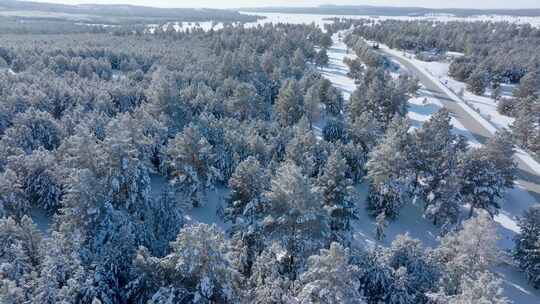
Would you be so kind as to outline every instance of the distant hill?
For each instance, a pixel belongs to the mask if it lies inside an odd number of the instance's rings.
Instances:
[[[420,7],[398,7],[355,5],[323,5],[316,7],[275,7],[243,8],[240,11],[253,12],[287,13],[333,15],[370,15],[393,16],[423,16],[437,14],[447,14],[459,17],[465,17],[477,15],[504,15],[528,17],[533,17],[540,16],[540,8],[536,9],[460,9],[454,8],[436,9]]]
[[[234,21],[248,22],[256,20],[256,17],[244,15],[232,10],[206,9],[172,8],[160,8],[130,5],[69,5],[46,3],[42,3],[26,1],[2,0],[0,3],[0,16],[20,17],[29,18],[29,16],[34,16],[38,18],[45,18],[50,17],[57,18],[76,19],[91,22],[120,23],[135,23],[141,20],[167,21],[183,21],[187,22],[202,21],[235,22]]]

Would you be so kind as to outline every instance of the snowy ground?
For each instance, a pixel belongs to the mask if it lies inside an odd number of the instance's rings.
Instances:
[[[418,20],[422,20],[446,22],[455,21],[471,22],[478,21],[506,22],[520,24],[528,23],[536,27],[540,27],[540,17],[524,17],[497,15],[483,15],[468,17],[458,17],[445,15],[427,16],[418,17],[408,16],[389,16],[355,15],[328,15],[306,14],[286,14],[282,13],[244,12],[241,11],[240,13],[251,15],[263,16],[267,18],[259,20],[255,23],[249,23],[248,25],[258,24],[273,23],[309,24],[314,23],[320,26],[331,22],[327,19],[334,18],[359,19],[368,19],[380,21],[391,19],[394,20],[407,20],[411,21]]]
[[[412,62],[421,67],[455,93],[460,92],[462,89],[464,93],[463,98],[470,106],[478,112],[486,119],[492,122],[498,129],[503,128],[508,128],[513,123],[514,118],[500,114],[497,110],[497,103],[494,99],[490,98],[491,91],[489,90],[482,96],[476,95],[466,89],[466,84],[456,80],[448,76],[448,72],[450,63],[446,62],[426,62],[414,58],[412,54],[405,54]],[[511,97],[514,86],[505,84],[502,84],[502,97]]]
[[[187,224],[200,222],[198,223],[214,224],[225,231],[230,227],[230,224],[224,222],[222,217],[219,214],[219,210],[221,210],[229,191],[227,188],[222,187],[220,188],[210,189],[206,191],[202,206],[184,211],[184,218]],[[150,193],[151,197],[156,198],[167,191],[168,186],[166,178],[157,174],[152,174],[150,178],[151,191]]]
[[[406,205],[401,212],[398,220],[390,223],[386,231],[388,237],[381,243],[387,247],[397,235],[407,233],[412,237],[420,239],[426,247],[434,247],[438,244],[439,229],[429,221],[422,217],[422,207],[420,203]],[[515,188],[508,191],[500,213],[495,219],[498,224],[498,230],[500,237],[499,244],[502,254],[513,248],[513,238],[519,231],[515,217],[520,215],[532,205],[536,203],[529,193],[517,183]],[[515,303],[540,303],[540,292],[528,285],[524,274],[512,266],[503,263],[493,269],[504,281],[504,294]],[[330,66],[323,70],[323,75],[337,87],[341,89],[346,96],[355,89],[354,81],[346,76],[347,67],[342,61],[347,54],[347,48],[340,40],[338,35],[333,35],[334,45],[329,49],[328,54],[330,58]],[[409,100],[409,111],[408,116],[411,121],[413,128],[417,128],[433,114],[441,108],[442,104],[425,89],[421,89],[416,97]],[[354,238],[357,244],[369,246],[379,243],[375,239],[375,220],[365,212],[365,206],[359,206],[358,219],[354,221]],[[452,124],[456,133],[464,136],[468,139],[471,146],[476,146],[480,145],[469,131],[456,119],[452,117]],[[365,202],[367,190],[365,185],[360,185],[358,189],[361,194],[360,202]],[[441,71],[445,70],[438,65]],[[404,69],[399,72],[408,72]]]

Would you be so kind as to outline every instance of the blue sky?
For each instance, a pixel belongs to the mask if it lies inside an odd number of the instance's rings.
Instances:
[[[199,7],[222,8],[249,7],[272,6],[314,6],[322,4],[386,5],[393,6],[419,6],[435,8],[446,8],[450,7],[455,8],[540,8],[540,0],[477,0],[473,1],[469,0],[455,0],[451,1],[431,0],[331,0],[245,0],[161,0],[33,0],[33,1],[57,3],[77,4],[86,3],[109,4],[124,4],[143,5],[165,7]]]

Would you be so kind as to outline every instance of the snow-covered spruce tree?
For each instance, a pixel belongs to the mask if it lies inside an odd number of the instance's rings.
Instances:
[[[457,209],[458,200],[453,204],[455,197],[447,198],[443,197],[449,194],[446,188],[455,186],[455,179],[457,176],[457,161],[458,153],[465,149],[465,145],[462,140],[452,133],[452,127],[450,122],[451,118],[449,113],[445,108],[437,112],[414,133],[414,143],[411,154],[413,165],[415,168],[414,195],[418,194],[425,203],[425,211],[433,220],[435,224],[447,222],[445,216],[449,216],[448,220],[452,223],[456,222],[455,214],[441,214],[445,212],[453,213],[450,209]],[[429,208],[433,204],[440,205]]]
[[[360,290],[368,303],[383,303],[393,288],[393,270],[384,261],[383,248],[378,246],[370,250],[364,251],[356,250],[351,259],[351,263],[358,266],[359,272],[358,276],[360,284]]]
[[[325,163],[328,156],[328,143],[318,140],[313,130],[310,129],[308,123],[305,119],[301,119],[298,124],[293,127],[294,132],[293,137],[285,146],[286,158],[294,162],[296,166],[299,166],[302,170],[303,174],[309,177],[317,177],[321,171]]]
[[[405,88],[399,86],[392,78],[381,66],[377,68],[368,68],[362,82],[352,94],[349,101],[349,112],[352,117],[359,117],[362,113],[366,113],[371,117],[379,122],[386,128],[391,122],[395,116],[404,116],[407,111],[407,101]]]
[[[141,276],[145,277],[146,288],[151,290],[150,303],[164,303],[165,299],[174,302],[205,303],[238,303],[241,293],[241,287],[238,273],[234,268],[231,254],[230,243],[217,227],[204,224],[197,224],[182,229],[175,241],[171,243],[172,252],[162,258],[154,257],[144,248],[140,249],[134,263]]]
[[[8,168],[17,174],[18,182],[21,185],[27,199],[32,207],[38,208],[50,212],[54,212],[61,206],[61,199],[64,191],[62,182],[59,176],[58,168],[54,155],[50,152],[41,148],[39,148],[32,153],[33,154],[16,156],[11,157],[8,162]]]
[[[341,92],[329,82],[324,82],[331,85],[322,87],[327,89],[321,91],[321,101],[324,105],[326,114],[329,116],[339,117],[342,114],[344,101]],[[324,81],[329,81],[325,79]]]
[[[295,124],[301,118],[302,114],[303,96],[302,96],[298,86],[298,82],[295,80],[287,80],[283,85],[280,90],[274,105],[274,111],[276,119],[282,126],[290,126]]]
[[[464,278],[476,278],[490,267],[495,264],[498,259],[498,254],[499,250],[496,243],[498,239],[497,228],[490,216],[485,213],[482,213],[477,216],[463,222],[463,227],[461,230],[447,234],[442,238],[439,246],[432,253],[433,258],[443,269],[441,283],[442,289],[446,294],[451,295],[459,294],[463,289],[461,283]]]
[[[347,133],[346,134],[347,128],[345,124],[344,119],[340,116],[332,116],[328,118],[326,123],[322,131],[324,140],[334,143],[338,141],[346,141]]]
[[[540,74],[536,71],[530,71],[521,78],[519,84],[513,93],[514,97],[521,98],[526,98],[532,96],[537,97],[540,92],[538,88],[540,85]]]
[[[243,298],[243,303],[259,303],[263,304],[286,303],[292,301],[294,295],[291,289],[292,283],[286,275],[290,261],[290,257],[285,249],[275,241],[260,253],[253,264],[252,273],[248,281],[248,288]]]
[[[511,133],[507,129],[499,131],[491,138],[489,140],[485,146],[486,151],[498,172],[505,178],[505,188],[513,188],[517,172],[517,165],[513,157],[515,153],[515,148]]]
[[[272,179],[270,191],[265,193],[266,204],[263,213],[264,218],[260,224],[268,241],[273,240],[279,241],[290,257],[287,273],[292,280],[296,280],[296,275],[304,264],[307,257],[328,244],[329,229],[327,215],[323,208],[322,198],[307,178],[302,174],[301,169],[288,160],[280,166]]]
[[[356,304],[365,303],[359,291],[359,283],[357,277],[358,267],[349,263],[350,257],[349,249],[344,247],[338,243],[333,242],[328,249],[321,249],[319,254],[308,257],[307,269],[300,277],[298,291],[296,297],[299,303],[304,304],[327,303],[333,303]]]
[[[24,192],[24,190],[17,177],[16,173],[12,169],[8,169],[1,173],[0,174],[0,218],[9,217],[13,217],[16,219],[21,219],[24,215],[28,213],[29,203]]]
[[[428,205],[423,214],[428,218],[432,220],[435,225],[442,225],[442,232],[443,234],[449,231],[459,221],[460,213],[460,209],[463,203],[462,197],[460,193],[461,187],[460,179],[456,172],[452,172],[451,175],[446,176],[444,180],[440,181],[436,188],[427,196],[426,201]]]
[[[56,148],[60,145],[63,135],[63,131],[61,126],[49,113],[31,108],[26,111],[15,116],[11,127],[6,130],[1,142],[1,144],[22,149],[26,154],[30,154],[33,151],[41,147],[47,150],[52,150]]]
[[[179,194],[179,199],[186,208],[200,206],[205,189],[212,186],[214,180],[218,178],[220,174],[217,169],[213,166],[215,156],[212,145],[206,139],[195,126],[190,125],[184,129],[182,133],[177,134],[174,140],[170,141],[167,149],[169,173],[172,178],[172,183],[175,189]]]
[[[437,283],[441,275],[439,267],[428,258],[426,252],[423,248],[420,240],[410,238],[407,234],[397,236],[383,256],[386,262],[394,271],[394,277],[398,286],[403,285],[403,292],[398,289],[397,293],[405,293],[405,298],[414,299],[413,303],[427,303],[428,299],[426,293],[435,291],[437,287]]]
[[[350,220],[354,217],[355,192],[352,186],[352,181],[346,177],[347,165],[344,159],[339,152],[333,152],[328,159],[322,173],[318,178],[316,184],[323,196],[323,205],[329,216],[331,230],[338,235],[350,229]]]
[[[122,120],[130,120],[126,117],[120,117],[110,121],[106,128],[106,137],[103,143],[103,150],[105,154],[105,165],[108,169],[107,178],[109,185],[110,192],[109,194],[115,207],[118,206],[123,206],[127,211],[135,213],[141,210],[140,205],[149,203],[149,193],[150,183],[149,170],[143,161],[145,157],[145,149],[141,149],[141,145],[147,144],[147,138],[137,130],[134,121],[124,124]]]
[[[469,216],[472,217],[475,209],[481,209],[486,210],[492,216],[498,213],[500,206],[500,201],[503,197],[505,193],[507,181],[507,177],[505,168],[499,168],[492,155],[484,146],[480,148],[473,148],[462,154],[459,160],[459,170],[461,173],[461,194],[465,203],[470,204]]]
[[[321,115],[321,103],[319,94],[317,86],[313,85],[307,89],[306,93],[303,98],[304,102],[303,107],[303,115],[308,121],[311,127],[316,122],[317,122]]]
[[[369,155],[369,160],[367,164],[367,175],[370,185],[370,191],[367,203],[367,207],[371,215],[376,216],[384,212],[388,218],[394,219],[398,216],[399,210],[407,200],[407,193],[411,184],[410,177],[407,151],[410,144],[410,136],[408,132],[409,125],[406,119],[395,117],[388,129],[383,139],[374,149]]]
[[[530,283],[536,288],[540,288],[540,208],[537,206],[533,206],[521,217],[518,223],[521,232],[515,236],[515,242],[514,257],[520,267],[526,274]]]
[[[352,183],[358,183],[362,179],[365,174],[365,164],[367,160],[367,154],[365,154],[361,146],[350,141],[346,144],[335,143],[345,160],[346,164],[346,176],[354,182]]]
[[[227,205],[225,209],[225,215],[235,223],[238,216],[245,216],[253,219],[254,215],[252,214],[258,212],[255,207],[259,204],[257,202],[261,197],[264,191],[268,189],[269,185],[269,177],[256,158],[251,156],[239,164],[229,181],[229,187],[231,190],[230,196],[227,200]]]
[[[178,93],[179,89],[177,82],[177,76],[172,72],[163,67],[160,67],[153,72],[151,84],[147,91],[146,95],[149,97],[152,107],[151,113],[156,117],[159,117],[160,121],[164,121],[169,131],[169,135],[174,135],[182,130],[184,126],[188,124],[192,116],[192,112],[186,100],[180,98]]]
[[[351,140],[356,144],[361,146],[366,156],[376,145],[378,141],[384,134],[384,125],[372,117],[367,113],[361,113],[358,117],[351,118],[353,122],[349,126],[349,131],[348,133]]]
[[[386,216],[384,212],[381,212],[376,218],[376,227],[374,233],[375,233],[375,237],[378,241],[382,241],[384,240],[386,236],[386,232],[385,231],[388,225],[387,221],[386,220]]]
[[[61,227],[60,231],[53,231],[51,236],[47,238],[43,247],[43,260],[41,264],[35,288],[33,300],[36,303],[52,304],[59,303],[70,303],[79,301],[82,303],[90,303],[96,292],[92,290],[94,286],[88,284],[87,279],[92,278],[92,272],[86,272],[83,267],[79,252],[82,240],[78,234],[67,234]],[[104,294],[99,294],[100,298],[105,302],[107,299]]]
[[[30,218],[24,215],[19,222],[11,218],[0,218],[0,300],[6,300],[0,303],[11,303],[8,301],[15,301],[12,303],[27,303],[31,302],[34,285],[35,272],[39,270],[43,252],[39,251],[42,243],[42,236]]]
[[[475,278],[464,277],[461,283],[462,291],[457,295],[449,297],[447,302],[444,302],[440,304],[475,304],[479,303],[502,304],[508,304],[512,303],[510,300],[503,296],[502,280],[490,272],[481,272]]]

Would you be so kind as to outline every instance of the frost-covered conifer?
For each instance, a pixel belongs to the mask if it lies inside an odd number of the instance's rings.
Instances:
[[[500,207],[500,203],[506,191],[507,177],[505,170],[501,170],[496,163],[490,152],[484,147],[480,148],[474,148],[463,154],[459,161],[459,166],[461,174],[461,194],[466,202],[470,204],[469,216],[473,216],[475,209],[482,209],[493,215],[497,214]]]
[[[319,254],[309,257],[307,264],[307,271],[300,276],[300,286],[298,289],[297,298],[299,302],[303,304],[320,303],[333,303],[356,304],[365,303],[359,291],[359,282],[357,278],[358,270],[357,266],[350,264],[350,255],[349,250],[338,243],[332,243],[329,249],[321,249]]]
[[[54,155],[48,151],[40,148],[29,155],[23,155],[10,158],[8,168],[17,174],[18,182],[21,186],[31,206],[52,212],[56,211],[61,206],[61,199],[64,192],[64,187],[60,178]]]
[[[244,215],[249,217],[251,215],[246,213],[258,212],[255,210],[246,210],[247,204],[255,204],[254,200],[260,199],[264,191],[268,189],[269,183],[269,177],[256,158],[250,156],[244,161],[239,164],[231,178],[229,180],[229,186],[231,190],[230,196],[227,200],[228,204],[224,213],[234,221],[236,217]]]
[[[433,254],[435,259],[444,269],[443,273],[442,284],[444,290],[449,294],[457,294],[462,290],[461,281],[466,277],[475,278],[479,274],[485,271],[498,260],[498,254],[499,250],[496,243],[498,238],[496,225],[489,215],[483,213],[464,222],[462,230],[450,233],[442,238],[439,247],[434,250]]]
[[[368,176],[370,183],[370,191],[368,199],[368,209],[372,215],[376,216],[383,212],[390,218],[395,218],[399,215],[399,210],[407,200],[407,193],[410,186],[410,178],[407,151],[410,142],[410,138],[408,132],[408,124],[406,120],[396,117],[389,128],[384,138],[374,149],[370,154],[367,166]]]
[[[326,244],[329,232],[327,216],[323,209],[322,197],[310,183],[298,167],[291,162],[285,162],[277,171],[271,182],[271,190],[265,193],[266,204],[264,214],[265,216],[261,224],[269,240],[278,240],[291,256],[291,260],[288,271],[294,280],[297,269],[310,254],[315,252]]]
[[[135,266],[148,277],[148,286],[157,288],[152,298],[153,303],[162,303],[159,299],[171,298],[178,302],[183,298],[191,303],[238,303],[241,291],[241,287],[237,271],[233,267],[233,262],[230,253],[230,243],[218,228],[204,224],[197,224],[182,229],[175,241],[171,243],[172,252],[162,258],[152,257],[146,249],[140,249],[135,260]]]
[[[525,271],[530,283],[536,288],[540,288],[540,208],[533,206],[521,217],[518,223],[521,232],[515,236],[515,243],[514,256],[520,268]]]
[[[289,80],[285,82],[279,91],[279,94],[276,100],[274,105],[275,109],[276,120],[283,126],[290,126],[296,123],[301,118],[302,114],[303,97],[300,92],[298,84],[296,80]]]
[[[1,144],[19,148],[28,154],[41,147],[47,150],[53,150],[59,146],[63,137],[63,131],[61,126],[49,113],[31,108],[26,111],[26,112],[18,114],[14,119],[11,127],[6,130]]]
[[[330,227],[335,232],[342,232],[350,229],[350,221],[354,215],[354,204],[355,192],[352,186],[352,181],[346,177],[347,169],[347,165],[344,158],[338,152],[334,152],[328,159],[322,173],[317,180],[317,185],[322,193],[324,207],[327,211],[330,219]]]
[[[27,214],[29,206],[24,190],[17,177],[16,173],[10,169],[8,169],[0,174],[0,218],[13,216],[12,217],[19,219],[25,214]]]
[[[196,127],[189,125],[183,132],[178,134],[169,144],[167,148],[168,164],[173,183],[180,196],[180,200],[184,201],[187,206],[198,206],[202,204],[203,191],[208,187],[212,186],[213,182],[219,178],[220,174],[217,169],[213,166],[215,157],[212,146]]]

